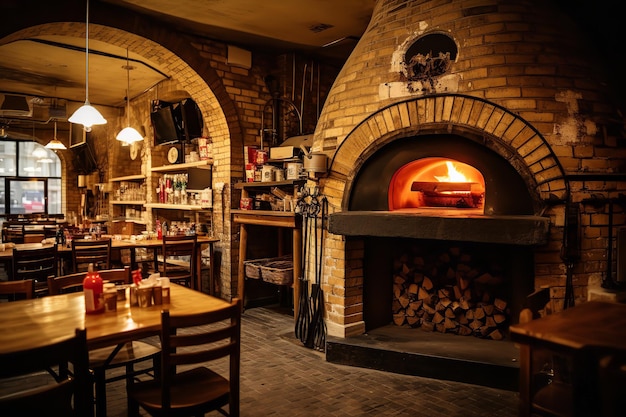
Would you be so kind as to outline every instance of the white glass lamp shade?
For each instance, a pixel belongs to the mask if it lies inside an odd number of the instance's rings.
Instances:
[[[121,130],[116,137],[117,140],[130,144],[136,142],[143,141],[142,135],[135,129],[129,126]]]
[[[82,124],[86,129],[90,129],[93,125],[97,125],[106,124],[107,120],[101,115],[99,111],[90,105],[87,100],[84,105],[77,109],[68,120],[69,122],[77,124]]]
[[[58,150],[63,150],[67,149],[65,145],[62,142],[55,138],[56,139],[51,140],[48,144],[45,145],[45,148],[49,149]]]

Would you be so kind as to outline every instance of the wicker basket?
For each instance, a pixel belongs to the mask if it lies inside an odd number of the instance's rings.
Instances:
[[[280,285],[291,285],[293,281],[293,260],[292,255],[287,255],[285,256],[269,258],[255,259],[244,261],[245,273],[247,278],[260,279],[269,283]]]
[[[248,278],[255,279],[260,279],[261,277],[261,273],[259,261],[261,261],[260,259],[258,260],[254,260],[244,261],[245,272],[245,276]]]
[[[293,282],[293,261],[291,258],[285,259],[274,258],[274,259],[260,266],[262,280],[266,282],[278,285],[291,285]]]

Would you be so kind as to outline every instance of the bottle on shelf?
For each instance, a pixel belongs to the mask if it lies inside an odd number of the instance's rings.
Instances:
[[[156,222],[156,229],[157,239],[162,240],[162,235],[163,237],[162,231],[162,227],[160,221],[160,220],[157,219]]]

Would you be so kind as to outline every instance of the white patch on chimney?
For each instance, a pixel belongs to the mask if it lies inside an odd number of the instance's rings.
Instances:
[[[579,105],[578,100],[582,99],[582,94],[569,90],[560,92],[555,95],[555,100],[566,104],[567,112],[569,116],[560,123],[555,123],[553,129],[555,135],[554,142],[558,144],[578,143],[586,136],[596,134],[598,130],[596,124],[592,121],[587,119],[583,119],[579,112]]]

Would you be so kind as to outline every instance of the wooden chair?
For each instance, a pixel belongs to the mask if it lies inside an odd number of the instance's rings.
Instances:
[[[73,272],[78,272],[87,271],[88,265],[93,263],[95,270],[101,270],[110,269],[111,261],[111,238],[105,238],[103,239],[72,239],[72,250]]]
[[[56,295],[70,292],[83,291],[83,281],[86,275],[86,272],[79,272],[71,274],[55,277],[48,277],[48,291],[49,295]],[[118,284],[131,284],[131,273],[129,265],[124,267],[125,268],[102,270],[98,272],[103,280]]]
[[[10,242],[18,244],[24,243],[24,235],[23,222],[8,221],[3,223],[2,234],[2,242]]]
[[[33,279],[35,282],[35,289],[37,297],[47,294],[47,277],[58,275],[58,254],[56,244],[39,248],[30,248],[18,249],[17,247],[13,249],[11,280],[18,280]]]
[[[31,299],[35,297],[35,282],[31,278],[26,280],[10,281],[4,281],[0,282],[0,295],[7,296],[8,301],[14,301],[22,299]]]
[[[160,348],[144,341],[134,341],[115,346],[96,349],[89,352],[89,366],[94,375],[96,410],[96,416],[106,416],[106,384],[115,381],[126,379],[127,385],[132,385],[138,376],[148,374],[159,375]],[[55,295],[73,291],[81,291],[86,272],[82,272],[63,276],[48,278],[48,290],[50,295]],[[98,271],[102,279],[111,282],[121,284],[127,284],[131,282],[131,275],[130,266],[124,268]],[[125,366],[126,372],[122,375],[106,378],[106,371]],[[148,360],[152,361],[152,365],[135,370],[135,365]]]
[[[217,311],[179,316],[171,316],[167,310],[162,312],[162,322],[161,337],[162,344],[161,379],[136,383],[129,388],[128,393],[130,401],[144,409],[152,416],[198,416],[213,410],[218,410],[224,415],[239,416],[240,388],[240,355],[241,303],[240,299],[233,299],[230,305]],[[229,367],[228,378],[206,367],[205,363],[229,357]],[[186,370],[177,369],[182,365]],[[223,408],[228,404],[228,412]]]
[[[86,330],[77,329],[75,335],[65,340],[51,343],[43,347],[36,347],[23,351],[0,355],[0,378],[12,378],[47,370],[59,369],[59,373],[52,373],[57,383],[50,383],[16,392],[0,397],[0,409],[3,417],[34,416],[93,416],[93,400],[89,381],[88,356],[86,337]],[[67,371],[70,362],[72,366],[72,377]]]
[[[195,286],[196,254],[197,236],[193,235],[189,236],[185,235],[174,235],[172,236],[163,236],[162,250],[161,254],[162,258],[159,263],[159,272],[163,277],[167,277],[173,282],[192,288]]]

